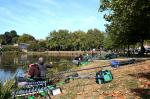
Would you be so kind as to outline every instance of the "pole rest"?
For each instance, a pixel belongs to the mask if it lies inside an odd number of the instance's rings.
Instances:
[[[57,85],[45,85],[48,83],[45,81],[39,81],[37,82],[28,82],[28,84],[24,87],[18,90],[13,91],[12,94],[13,97],[22,97],[31,96],[35,96],[40,95],[38,96],[45,97],[47,95],[51,95],[49,94],[54,95],[61,94],[62,92],[61,88],[57,87],[55,86]]]

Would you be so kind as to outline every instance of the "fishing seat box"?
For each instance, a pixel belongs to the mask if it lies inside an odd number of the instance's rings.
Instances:
[[[111,71],[109,70],[102,70],[96,73],[96,82],[97,84],[101,84],[106,83],[112,81],[113,77]]]
[[[60,87],[52,86],[48,86],[49,92],[54,96],[62,93],[62,91]]]

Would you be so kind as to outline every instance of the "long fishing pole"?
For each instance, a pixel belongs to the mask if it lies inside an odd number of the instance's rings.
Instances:
[[[1,66],[7,67],[12,66],[23,66],[27,65],[27,63],[24,64],[3,64],[5,65],[1,64],[0,65]],[[66,63],[70,63],[71,64],[73,62],[52,62],[52,64],[53,64]],[[28,63],[28,65],[29,64],[31,63]]]
[[[1,64],[0,65],[0,66],[4,67],[17,66],[26,66],[28,64],[3,64],[5,65]]]
[[[105,66],[100,66],[89,68],[80,69],[76,70],[70,70],[57,73],[55,74],[63,74],[73,72],[77,72],[81,71],[94,69],[106,67],[110,67],[112,65],[103,65]]]
[[[84,75],[73,74],[73,75],[70,75],[65,77],[66,79],[82,79],[82,78],[87,78],[87,79],[94,78],[95,79],[95,78],[99,78],[99,77],[95,77],[93,75],[90,75],[88,76],[86,75],[84,76]],[[76,70],[76,71],[73,71],[73,72],[82,71],[82,70],[90,70],[90,69],[95,69],[99,67],[87,68],[86,69]],[[116,70],[121,69],[122,69],[117,67],[117,69],[116,68],[111,68],[110,70],[112,71],[116,71]],[[131,63],[128,63],[128,64],[134,64],[142,61],[135,61]],[[107,67],[111,65],[107,65],[107,66],[101,66],[101,67]],[[127,67],[132,67],[136,65],[127,66]],[[123,67],[121,63],[119,67]],[[71,72],[72,72],[72,71]]]
[[[54,74],[52,79],[54,83],[59,81],[60,79],[65,78],[66,78],[66,76],[62,74],[71,73],[82,71],[95,69],[100,68],[106,67],[110,67],[110,65],[106,65],[104,66],[100,66],[89,68],[82,69],[76,70],[70,70],[57,73]]]

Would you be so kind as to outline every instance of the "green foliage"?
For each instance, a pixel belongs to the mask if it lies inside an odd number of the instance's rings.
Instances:
[[[91,29],[86,32],[80,30],[72,32],[71,32],[67,30],[57,30],[59,31],[53,30],[55,31],[50,32],[46,39],[47,40],[36,40],[33,36],[28,34],[24,34],[20,36],[17,35],[16,31],[5,32],[5,34],[4,35],[0,35],[0,43],[3,45],[9,44],[11,45],[17,42],[18,44],[22,43],[26,43],[29,44],[28,49],[30,51],[37,51],[54,50],[61,51],[65,50],[67,51],[84,50],[89,50],[95,48],[100,49],[98,48],[103,47],[104,43],[104,33],[100,31],[97,29]],[[9,51],[15,51],[19,49],[9,46],[5,48],[2,50]]]
[[[2,33],[0,36],[0,42],[1,44],[5,44],[5,37]]]
[[[110,50],[114,48],[114,45],[112,44],[114,44],[112,39],[110,35],[108,35],[104,41],[104,45],[105,49],[106,49]]]
[[[14,30],[13,30],[9,32],[5,32],[5,33],[0,35],[0,43],[5,45],[6,44],[10,44],[8,45],[16,43],[18,39],[19,36],[18,36],[16,31]]]
[[[30,42],[30,46],[29,44],[28,49],[30,51],[43,51],[47,50],[47,42],[43,40],[42,41]]]
[[[18,38],[18,43],[31,43],[36,41],[36,40],[32,35],[26,34],[24,34]]]
[[[103,46],[104,34],[105,33],[103,33],[97,29],[90,29],[87,33],[79,30],[78,31],[70,32],[67,30],[62,30],[54,31],[50,32],[49,36],[47,38],[47,45],[49,49],[54,50],[88,50],[94,48],[98,48],[102,46]]]
[[[101,0],[100,8],[99,11],[105,11],[106,13],[104,16],[105,19],[110,23],[106,25],[107,29],[106,30],[109,36],[113,42],[115,44],[118,46],[127,45],[131,45],[140,42],[141,44],[142,47],[143,45],[144,40],[146,40],[150,38],[150,28],[148,28],[150,24],[150,15],[149,11],[150,7],[150,2],[147,0]]]
[[[88,29],[87,35],[88,41],[87,41],[90,48],[97,48],[97,49],[101,47],[102,46],[103,46],[104,37],[104,33],[101,32],[97,29],[93,29],[95,30],[90,29],[89,31]]]
[[[11,97],[12,89],[14,86],[14,80],[8,80],[10,81],[5,81],[4,84],[0,83],[0,99],[10,99]]]
[[[48,45],[50,49],[61,50],[65,50],[67,47],[67,41],[69,37],[69,31],[67,30],[60,30],[58,31],[54,31],[50,32],[49,36],[47,37],[48,43]]]
[[[28,49],[30,51],[38,51],[38,46],[37,42],[30,42],[30,46],[29,44]]]
[[[43,51],[47,50],[47,44],[46,40],[40,40],[42,41],[38,41],[38,43],[39,51]]]
[[[10,45],[6,45],[2,47],[4,48],[1,50],[5,52],[8,51],[15,51],[19,52],[19,48],[16,46]]]

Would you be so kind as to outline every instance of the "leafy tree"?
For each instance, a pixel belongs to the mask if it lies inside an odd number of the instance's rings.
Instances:
[[[38,46],[37,42],[29,42],[30,46],[29,44],[28,49],[30,51],[39,51],[39,44]]]
[[[88,29],[87,36],[88,41],[87,41],[90,48],[97,48],[98,49],[103,46],[104,34],[105,33],[103,33],[97,29],[93,29],[93,31],[91,28],[89,31]]]
[[[49,41],[48,46],[51,48],[55,48],[57,50],[65,50],[67,47],[67,43],[69,36],[69,31],[67,30],[57,30],[59,31],[54,31],[50,32],[49,36],[47,37],[48,43]]]
[[[15,30],[11,30],[13,31],[7,32],[4,33],[5,41],[6,44],[12,44],[16,43],[18,36],[16,31]]]
[[[45,40],[42,40],[38,41],[38,47],[39,51],[45,51],[47,48],[47,44]]]
[[[5,37],[2,33],[0,36],[0,43],[4,45],[5,43],[6,45],[5,38]]]
[[[16,44],[19,36],[18,34],[17,36],[17,32],[14,30],[12,30],[11,29],[10,34],[12,38],[12,43],[14,44],[15,42]]]
[[[85,32],[84,32],[80,30],[76,31],[74,31],[74,32],[70,34],[69,42],[69,46],[71,46],[71,49],[73,50],[77,50],[86,49],[84,48],[86,44],[85,43],[86,38],[85,38],[86,36]]]
[[[47,43],[50,49],[53,50],[89,50],[91,48],[98,48],[103,45],[104,34],[97,29],[93,29],[92,31],[92,29],[87,32],[89,33],[84,32],[80,30],[72,32],[70,32],[67,30],[62,30],[54,31],[50,32],[49,36],[47,38]]]
[[[26,34],[24,34],[18,38],[18,43],[29,43],[37,41],[36,40],[32,35]]]
[[[106,20],[110,22],[110,23],[106,25],[107,27],[107,31],[109,35],[112,35],[109,37],[113,37],[112,39],[116,45],[117,44],[118,46],[123,45],[128,45],[128,49],[129,47],[129,45],[138,43],[139,42],[141,43],[141,47],[142,49],[144,40],[146,40],[150,38],[150,28],[148,28],[150,24],[150,15],[149,11],[150,7],[150,3],[149,0],[101,0],[100,9],[98,10],[102,11],[106,11],[106,13],[104,17]]]

